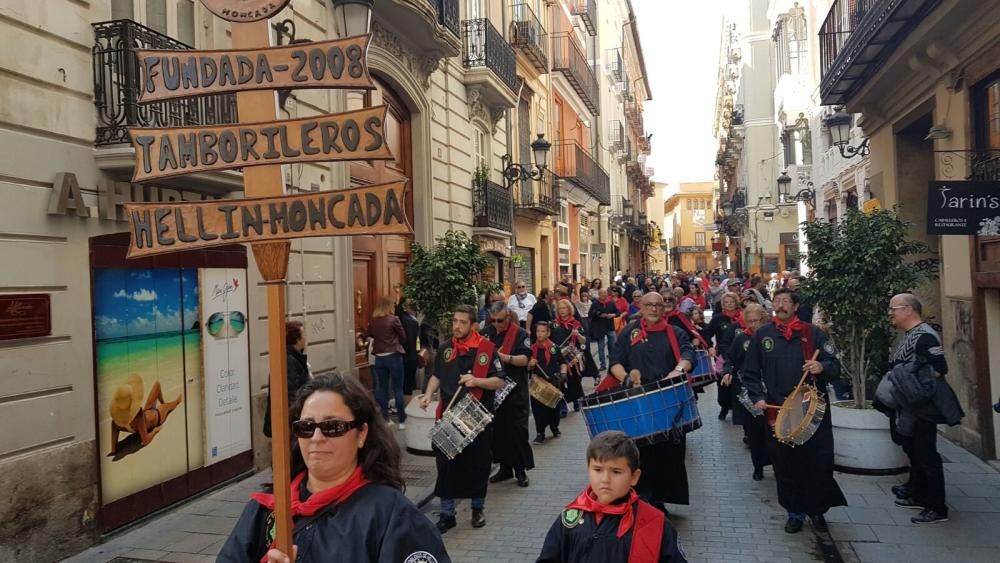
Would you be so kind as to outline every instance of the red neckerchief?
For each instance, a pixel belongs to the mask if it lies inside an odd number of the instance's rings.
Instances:
[[[631,345],[633,346],[640,342],[645,340],[650,332],[665,332],[670,342],[676,360],[679,364],[681,360],[679,345],[676,334],[665,318],[661,317],[659,321],[652,325],[648,325],[644,319],[640,319],[638,332],[635,337],[631,339]]]
[[[679,318],[682,323],[690,334],[692,335],[701,343],[704,350],[708,350],[710,346],[694,325],[686,314],[682,313],[676,308],[665,314],[663,318],[667,321],[672,318],[675,317]]]
[[[465,355],[477,348],[480,344],[482,340],[482,336],[475,332],[470,332],[469,336],[460,341],[453,337],[452,342],[453,352],[448,362],[455,361],[460,355]]]
[[[618,297],[615,302],[619,313],[626,313],[628,310],[628,304],[627,300],[623,297]]]
[[[554,322],[557,325],[568,331],[576,330],[582,327],[581,323],[573,316],[568,317],[566,320],[561,319],[557,317]]]
[[[748,337],[753,335],[753,330],[748,326],[744,323],[743,323],[741,318],[741,322],[740,324],[742,332],[748,336]]]
[[[517,324],[512,322],[508,322],[508,327],[506,332],[503,337],[499,352],[509,355],[515,343],[516,337],[519,331],[519,328]]]
[[[312,516],[325,507],[331,504],[339,504],[344,502],[358,490],[369,483],[362,472],[360,464],[354,470],[348,480],[337,486],[319,492],[315,492],[304,502],[299,499],[301,485],[308,472],[301,472],[291,483],[291,501],[292,517],[307,517]],[[275,507],[274,495],[265,493],[253,493],[250,498],[265,508],[273,511]],[[273,540],[261,560],[261,563],[266,563],[268,559],[266,553],[277,545]]]
[[[722,314],[726,317],[733,323],[737,323],[743,325],[742,316],[742,311],[738,309],[734,309],[732,312],[723,309]]]
[[[537,351],[544,351],[546,364],[546,369],[551,362],[551,349],[552,345],[550,340],[546,339],[545,341],[538,341],[532,345],[532,356],[537,359]]]
[[[788,323],[782,323],[776,316],[772,322],[774,323],[775,327],[787,341],[791,341],[795,332],[799,332],[805,327],[805,323],[797,317],[793,317],[792,321]]]
[[[616,535],[620,540],[630,529],[634,530],[627,563],[655,563],[659,561],[665,517],[663,513],[640,499],[635,491],[631,490],[626,502],[616,505],[606,505],[598,502],[593,496],[592,490],[589,486],[575,500],[566,506],[566,510],[575,509],[593,514],[598,524],[604,515],[621,515]]]

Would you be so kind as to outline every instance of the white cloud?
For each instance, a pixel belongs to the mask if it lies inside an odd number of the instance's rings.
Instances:
[[[157,297],[155,290],[141,289],[130,294],[123,289],[114,293],[112,297],[128,299],[139,302],[155,301]]]

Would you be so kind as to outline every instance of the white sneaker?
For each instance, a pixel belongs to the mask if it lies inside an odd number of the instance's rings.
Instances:
[[[405,430],[406,428],[406,427],[405,423],[399,423],[398,425],[398,429],[401,430]]]

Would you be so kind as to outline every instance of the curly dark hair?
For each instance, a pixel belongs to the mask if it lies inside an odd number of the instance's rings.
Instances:
[[[401,452],[399,446],[377,410],[376,404],[371,393],[354,377],[336,373],[313,378],[300,388],[290,409],[290,422],[299,419],[304,403],[309,396],[316,392],[324,391],[339,394],[356,419],[368,424],[368,433],[364,445],[358,452],[358,462],[366,479],[374,483],[389,486],[400,491],[405,491],[405,484],[400,470]],[[291,465],[293,477],[307,469],[297,441],[293,439]]]

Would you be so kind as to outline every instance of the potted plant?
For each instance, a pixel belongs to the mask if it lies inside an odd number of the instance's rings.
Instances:
[[[477,281],[488,266],[489,260],[481,251],[478,243],[470,238],[465,232],[448,230],[430,249],[414,241],[411,246],[411,260],[406,271],[407,279],[402,288],[404,297],[412,301],[424,317],[424,321],[436,329],[437,334],[441,340],[450,337],[452,312],[458,304],[476,305],[479,294],[489,288],[490,284]],[[429,452],[431,445],[427,436],[434,422],[433,415],[436,410],[436,403],[432,403],[426,411],[413,407],[407,409],[408,421],[406,433],[408,448],[420,452]]]
[[[844,379],[850,383],[851,400],[831,401],[830,407],[835,439],[835,463],[840,469],[865,473],[895,473],[905,469],[907,460],[901,449],[891,441],[888,418],[873,408],[869,396],[886,369],[893,333],[887,314],[888,302],[894,294],[910,291],[932,276],[927,263],[911,259],[914,255],[926,253],[928,249],[923,243],[907,239],[910,224],[900,219],[895,210],[881,210],[866,214],[851,209],[840,223],[812,222],[805,224],[804,231],[809,243],[806,259],[810,272],[803,285],[803,291],[826,316],[831,341],[838,351]]]

